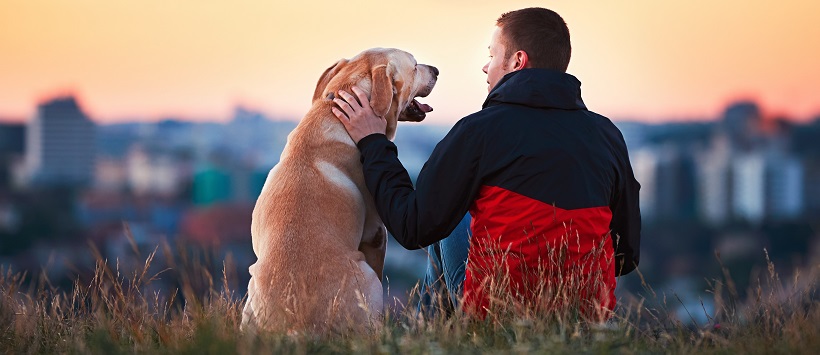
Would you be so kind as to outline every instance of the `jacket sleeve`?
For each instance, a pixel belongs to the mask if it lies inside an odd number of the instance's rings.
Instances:
[[[448,236],[467,212],[478,190],[479,184],[478,164],[480,155],[478,147],[480,140],[471,134],[462,119],[445,137],[436,147],[420,172],[415,190],[407,172],[399,160],[396,146],[380,133],[365,137],[358,144],[360,150],[366,184],[375,201],[377,210],[384,224],[396,240],[404,247],[411,250],[427,246]]]
[[[611,225],[611,234],[615,248],[616,276],[620,276],[628,274],[638,266],[640,257],[641,221],[639,202],[639,191],[641,186],[635,178],[628,156],[625,144],[621,137],[622,156],[620,160],[620,173],[618,187],[611,207],[613,214]]]

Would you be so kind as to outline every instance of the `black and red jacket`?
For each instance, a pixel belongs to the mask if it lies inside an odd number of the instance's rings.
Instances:
[[[535,293],[534,285],[544,281],[546,270],[548,283],[557,282],[569,269],[580,270],[598,286],[583,293],[588,300],[607,309],[614,308],[615,277],[631,272],[638,265],[641,222],[638,201],[639,183],[635,180],[622,135],[609,119],[587,110],[580,96],[580,83],[573,75],[545,69],[523,69],[505,75],[488,96],[481,110],[460,120],[436,147],[419,174],[415,188],[399,160],[396,146],[380,134],[369,135],[358,143],[366,182],[383,222],[397,241],[407,249],[422,248],[448,236],[468,210],[472,214],[471,241],[464,287],[465,307],[488,307],[488,298],[482,291],[490,277],[497,276],[502,264],[511,281],[511,292]]]

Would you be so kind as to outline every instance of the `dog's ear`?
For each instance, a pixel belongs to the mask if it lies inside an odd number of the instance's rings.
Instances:
[[[373,68],[371,72],[371,77],[372,83],[370,104],[375,114],[381,117],[385,116],[391,107],[393,96],[393,88],[391,75],[389,65],[380,65]]]
[[[347,64],[348,60],[346,59],[341,59],[334,64],[328,68],[324,72],[317,83],[314,93],[313,97],[312,102],[314,102],[321,97],[325,89],[332,78]]]

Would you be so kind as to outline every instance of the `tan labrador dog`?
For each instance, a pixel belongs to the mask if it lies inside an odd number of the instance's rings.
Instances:
[[[417,63],[411,54],[400,50],[375,48],[365,51],[350,60],[342,59],[326,70],[317,83],[311,109],[290,135],[279,162],[270,172],[253,211],[252,230],[253,249],[258,259],[250,268],[251,279],[248,286],[248,297],[243,313],[242,328],[278,331],[315,333],[374,330],[381,327],[383,304],[382,277],[387,233],[365,184],[359,151],[343,126],[332,113],[333,99],[339,90],[350,91],[354,84],[368,93],[374,113],[387,119],[387,138],[393,139],[398,121],[421,121],[432,108],[414,99],[429,95],[436,82],[438,70],[434,67]]]

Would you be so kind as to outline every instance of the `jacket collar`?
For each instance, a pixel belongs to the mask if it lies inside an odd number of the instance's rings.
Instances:
[[[518,104],[538,108],[551,108],[569,110],[585,110],[586,107],[581,98],[580,81],[572,75],[554,70],[537,68],[528,68],[506,74],[496,85],[489,94],[482,106],[482,109],[502,103]]]

